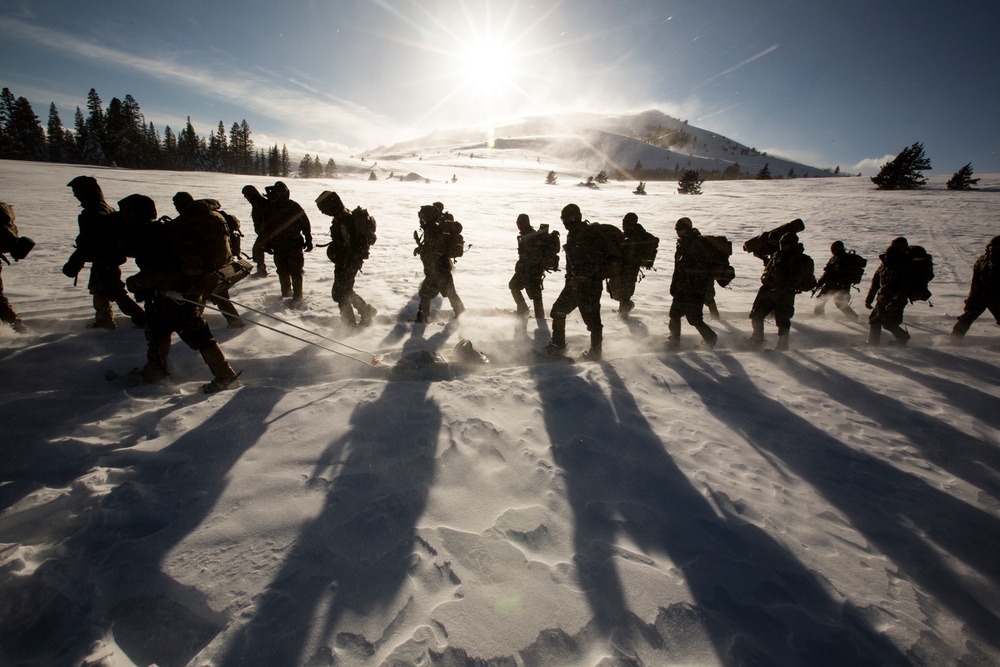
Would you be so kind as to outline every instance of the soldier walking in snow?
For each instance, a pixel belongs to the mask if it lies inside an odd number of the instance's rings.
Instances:
[[[27,328],[12,306],[3,292],[2,271],[3,262],[9,264],[6,254],[10,254],[16,261],[23,259],[34,245],[33,241],[19,235],[18,229],[14,223],[15,215],[13,207],[8,203],[0,202],[0,321],[10,325],[17,333],[27,333]]]
[[[272,186],[265,187],[267,198],[266,231],[261,246],[267,251],[273,253],[275,265],[283,298],[291,298],[291,307],[296,308],[302,305],[303,298],[304,252],[310,252],[313,248],[310,222],[305,212],[299,204],[291,199],[288,187],[283,182],[279,181]]]
[[[781,236],[777,252],[770,254],[761,279],[762,284],[752,306],[750,317],[753,329],[751,336],[747,341],[752,348],[759,348],[763,343],[763,327],[765,317],[773,313],[778,330],[778,340],[775,350],[788,350],[791,319],[794,314],[794,301],[797,293],[813,289],[816,284],[813,259],[804,253],[804,247],[799,241],[797,234],[789,232]]]
[[[852,285],[860,281],[866,261],[853,253],[848,253],[843,242],[838,240],[831,245],[831,257],[825,266],[822,274],[817,282],[816,303],[814,307],[814,315],[820,316],[824,315],[826,302],[832,298],[835,305],[851,322],[858,322],[858,314],[850,306]]]
[[[346,208],[338,194],[330,191],[323,191],[316,200],[317,207],[323,213],[332,217],[330,232],[331,242],[327,249],[327,256],[335,265],[332,298],[338,305],[342,319],[351,329],[359,324],[364,327],[371,324],[378,311],[362,299],[354,289],[357,274],[361,271],[364,262],[369,256],[369,247],[374,241],[374,221],[364,209],[357,209],[358,217],[369,229],[359,229],[354,214]]]
[[[155,204],[149,197],[136,194],[122,199],[119,204],[132,232],[136,262],[141,271],[127,280],[129,289],[145,302],[149,318],[147,330],[147,360],[142,369],[132,373],[144,382],[157,382],[167,377],[172,334],[176,333],[191,348],[198,351],[213,374],[213,380],[201,387],[203,392],[210,393],[239,387],[239,380],[212,333],[202,311],[205,300],[217,287],[210,275],[230,259],[225,219],[201,202],[195,202],[176,218],[164,221],[157,220]]]
[[[146,326],[146,315],[142,308],[128,295],[121,277],[120,266],[127,261],[121,218],[105,200],[102,189],[95,178],[87,176],[79,176],[67,183],[83,208],[78,217],[79,233],[76,240],[76,248],[62,269],[64,275],[75,279],[86,263],[91,262],[91,267],[88,288],[93,297],[93,302],[96,318],[91,326],[97,328],[116,329],[111,303],[115,303],[123,313],[129,316],[136,327]]]
[[[460,236],[456,239],[452,227],[457,223],[447,214],[443,212],[443,206],[421,206],[418,212],[420,232],[413,232],[417,246],[414,250],[414,255],[420,257],[423,265],[424,278],[418,292],[420,299],[415,322],[426,323],[429,319],[431,300],[439,294],[448,299],[453,309],[455,319],[466,309],[455,288],[453,273],[453,259],[459,251],[455,246],[463,243]]]
[[[704,322],[703,314],[704,300],[709,287],[714,281],[721,259],[720,255],[702,236],[699,230],[693,227],[691,219],[684,216],[677,221],[675,227],[678,238],[676,246],[674,270],[669,293],[673,297],[669,312],[669,323],[668,348],[679,348],[682,316],[700,333],[706,346],[714,347],[717,340],[717,333]]]
[[[974,321],[988,309],[1000,326],[1000,236],[996,236],[991,239],[984,252],[974,263],[969,295],[965,301],[964,310],[957,320],[951,333],[957,337],[964,336]]]

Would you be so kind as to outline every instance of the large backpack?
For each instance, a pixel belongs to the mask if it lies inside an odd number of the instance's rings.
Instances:
[[[26,237],[21,237],[14,221],[16,217],[12,205],[0,201],[0,254],[10,254],[16,261],[25,258],[36,243]]]
[[[915,301],[928,301],[932,296],[928,284],[934,278],[933,261],[932,256],[921,246],[909,246],[908,253],[912,269],[912,280],[908,298],[911,303]]]
[[[359,256],[365,259],[369,257],[369,247],[377,242],[376,230],[377,224],[375,218],[368,213],[367,209],[358,206],[351,213],[353,225],[352,234],[352,239],[355,247],[359,252]]]
[[[643,230],[635,236],[629,239],[629,243],[633,248],[633,257],[637,261],[640,268],[649,269],[653,267],[658,251],[659,238],[645,230]]]
[[[213,199],[207,198],[199,200],[205,203],[209,209],[219,213],[226,221],[230,251],[233,256],[239,257],[241,253],[241,240],[243,235],[240,229],[241,224],[238,218],[222,209],[220,201]]]
[[[803,254],[801,257],[805,267],[800,277],[800,282],[796,287],[796,291],[801,293],[813,290],[817,285],[817,280],[815,276],[815,267],[813,259],[809,255]]]
[[[712,266],[712,276],[721,287],[726,287],[735,277],[735,270],[731,265],[729,259],[732,255],[732,243],[725,235],[701,235],[707,244],[716,254],[716,258]]]
[[[225,218],[205,205],[199,206],[197,202],[189,209],[168,223],[175,251],[183,274],[194,279],[216,272],[230,263],[232,259],[228,241],[229,231]]]
[[[840,257],[838,263],[842,269],[844,276],[849,280],[851,285],[855,285],[861,282],[867,262],[867,260],[859,255],[854,250],[850,250]]]
[[[600,277],[605,279],[618,278],[620,274],[624,253],[624,233],[620,228],[614,225],[599,223],[589,223],[588,229],[600,253],[601,258]]]
[[[439,223],[446,241],[445,246],[447,256],[453,259],[462,257],[464,253],[465,247],[462,224],[456,220],[449,212],[443,212]]]
[[[16,216],[12,206],[4,202],[0,202],[0,253],[12,253],[19,235],[18,230],[14,222]]]

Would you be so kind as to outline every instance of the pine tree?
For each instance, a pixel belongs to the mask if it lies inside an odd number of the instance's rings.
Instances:
[[[918,142],[902,151],[891,161],[882,166],[879,174],[870,178],[879,190],[909,190],[927,184],[922,171],[931,168],[931,163],[924,153],[923,145]]]
[[[758,172],[755,178],[759,180],[770,180],[772,177],[769,167],[769,163],[765,163],[764,167]]]
[[[608,183],[608,175],[605,170],[601,170],[596,176],[595,179],[597,183],[604,184]]]
[[[67,146],[66,138],[67,134],[60,117],[56,106],[53,101],[50,105],[46,136],[48,159],[50,162],[65,163],[69,162],[71,154]]]
[[[310,171],[312,163],[311,156],[310,154],[306,153],[302,159],[299,164],[299,178],[310,178]]]
[[[327,162],[324,171],[324,175],[328,178],[335,178],[337,174],[337,167],[335,162],[331,157]]]
[[[557,181],[557,174],[553,171],[549,171],[546,177],[545,184],[555,185]]]
[[[87,103],[89,114],[85,121],[86,132],[81,147],[81,158],[85,164],[102,165],[107,163],[105,148],[106,136],[106,121],[101,100],[95,89],[91,88],[88,94]]]
[[[47,156],[45,134],[38,117],[34,112],[28,100],[23,97],[17,97],[10,112],[10,118],[5,131],[6,138],[9,150],[9,157],[21,160],[45,160]]]
[[[162,166],[166,169],[175,169],[178,165],[178,146],[176,137],[169,125],[167,125],[164,130],[162,156]]]
[[[957,172],[947,181],[946,186],[949,190],[969,190],[979,183],[980,178],[971,178],[973,174],[972,164],[968,163]]]
[[[313,164],[311,171],[312,177],[319,178],[323,176],[323,167],[318,154],[314,156]]]
[[[685,170],[679,180],[677,189],[679,194],[687,194],[698,195],[702,194],[701,187],[704,181],[697,170]]]
[[[9,127],[15,99],[9,88],[4,87],[0,93],[0,158],[9,157],[10,145]]]
[[[280,174],[282,178],[288,178],[290,174],[290,157],[286,145],[283,144],[281,153],[280,166]]]

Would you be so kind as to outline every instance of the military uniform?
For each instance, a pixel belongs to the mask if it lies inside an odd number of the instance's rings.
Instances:
[[[518,238],[518,256],[513,275],[508,285],[515,302],[518,315],[527,316],[529,308],[522,294],[522,289],[532,302],[536,319],[545,319],[544,308],[542,298],[544,277],[546,268],[544,249],[538,241],[538,232],[531,226],[529,216],[523,213],[518,216],[516,223],[519,231]]]
[[[852,281],[851,273],[845,264],[848,254],[842,241],[837,241],[832,244],[831,249],[832,256],[825,266],[822,274],[817,283],[819,290],[816,295],[816,303],[814,307],[814,314],[820,316],[824,314],[826,302],[832,298],[835,305],[851,322],[857,322],[859,318],[857,314],[850,306]]]
[[[93,305],[96,317],[93,327],[116,329],[111,303],[115,303],[123,313],[129,316],[135,326],[142,327],[146,324],[146,313],[128,294],[122,279],[120,266],[127,261],[123,237],[125,233],[120,215],[106,203],[103,193],[95,178],[81,175],[67,184],[84,207],[78,217],[79,233],[76,240],[76,248],[62,269],[65,276],[75,278],[88,261],[92,264],[87,288],[93,296]]]
[[[567,237],[564,249],[566,256],[564,287],[551,309],[552,327],[552,336],[547,348],[552,353],[563,351],[566,346],[565,332],[567,316],[579,307],[581,317],[590,333],[591,347],[583,356],[588,359],[600,359],[602,354],[603,330],[600,301],[603,290],[602,269],[604,258],[597,232],[591,228],[588,222],[583,220],[578,205],[570,204],[562,209],[561,218],[567,231]]]
[[[16,226],[14,225],[15,215],[13,207],[9,204],[0,201],[0,242],[0,321],[8,324],[19,333],[27,333],[27,328],[6,297],[3,292],[2,269],[3,263],[9,263],[5,255],[13,253],[18,238]]]
[[[905,306],[909,303],[909,297],[914,278],[913,269],[905,239],[900,238],[893,241],[880,256],[881,263],[873,275],[871,285],[865,301],[866,308],[870,308],[868,345],[875,346],[879,345],[882,328],[893,334],[898,344],[905,344],[910,338],[909,333],[901,328]]]
[[[311,228],[307,215],[299,204],[289,198],[289,191],[286,185],[280,181],[266,188],[268,202],[265,225],[267,229],[263,246],[268,252],[273,253],[276,270],[278,274],[282,297],[293,299],[293,304],[301,303],[303,296],[304,253],[313,250]]]
[[[963,313],[958,318],[951,333],[957,336],[964,336],[974,321],[988,309],[1000,326],[1000,235],[992,239],[986,248],[986,252],[978,258],[973,267],[973,273],[969,294],[965,302]]]
[[[224,315],[229,328],[242,328],[246,326],[237,309],[231,301],[228,287],[222,286],[206,298],[213,305]],[[225,220],[229,239],[233,239],[234,233],[238,232],[238,221],[236,221],[237,227],[233,229],[230,217],[222,211],[218,201],[213,199],[197,200],[211,210],[219,212]],[[177,211],[182,214],[197,203],[188,192],[177,192],[173,198],[173,202]],[[235,249],[231,248],[231,253],[236,254]]]
[[[355,231],[352,214],[343,204],[337,192],[323,191],[316,200],[317,206],[322,213],[332,216],[331,227],[331,243],[328,250],[328,255],[334,263],[334,281],[332,289],[332,299],[338,306],[343,321],[350,327],[370,325],[378,311],[355,292],[356,275],[361,271],[365,259],[369,256],[366,248],[354,236]]]
[[[455,288],[452,270],[453,264],[450,254],[452,240],[446,232],[441,220],[442,212],[437,206],[421,206],[418,215],[423,235],[414,234],[418,244],[413,253],[420,256],[423,266],[424,278],[418,290],[419,300],[416,322],[428,322],[431,300],[439,294],[448,299],[454,312],[454,317],[458,317],[466,309]]]
[[[268,273],[265,260],[266,251],[265,246],[265,238],[267,234],[268,201],[253,185],[247,185],[242,188],[242,193],[247,201],[251,204],[251,218],[256,236],[251,253],[251,259],[257,268],[254,277],[267,277]]]
[[[620,273],[616,276],[609,280],[608,289],[611,298],[619,302],[619,315],[624,318],[633,309],[635,304],[631,299],[635,292],[641,268],[641,259],[638,253],[638,249],[651,236],[638,222],[638,216],[634,213],[624,215],[622,227],[624,235],[623,254]]]
[[[761,279],[762,285],[758,292],[751,309],[750,318],[753,329],[749,342],[752,346],[757,347],[763,343],[763,324],[765,317],[773,313],[779,336],[776,349],[787,351],[791,320],[794,314],[794,301],[797,292],[811,290],[815,285],[814,264],[811,258],[804,253],[804,248],[794,233],[787,233],[781,237],[779,250],[770,256],[766,265]]]
[[[193,257],[205,244],[202,239],[191,238],[191,229],[198,228],[214,231],[216,235],[224,233],[226,223],[221,215],[196,202],[175,219],[164,222],[156,220],[156,209],[152,200],[142,195],[130,195],[118,203],[130,224],[134,256],[140,272],[128,279],[128,286],[146,306],[149,322],[146,330],[147,348],[147,362],[139,373],[147,382],[155,382],[168,376],[168,362],[172,334],[176,333],[191,348],[199,352],[213,374],[213,380],[201,388],[207,393],[239,387],[238,378],[213,335],[203,315],[203,305],[212,288],[199,287],[200,277],[184,269],[197,263]]]
[[[719,260],[719,254],[701,235],[689,218],[684,217],[678,220],[675,227],[678,235],[675,254],[674,270],[670,287],[670,293],[673,298],[670,308],[668,326],[669,330],[668,347],[675,347],[679,346],[682,316],[699,332],[707,346],[714,347],[718,337],[715,331],[704,322],[703,311],[705,297],[713,282]]]

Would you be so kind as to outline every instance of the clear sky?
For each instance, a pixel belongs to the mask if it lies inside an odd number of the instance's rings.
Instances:
[[[131,93],[155,127],[180,129],[189,115],[200,136],[246,118],[258,146],[278,144],[323,155],[370,148],[414,137],[434,128],[479,126],[516,115],[565,111],[623,112],[655,108],[759,149],[817,166],[870,173],[909,144],[922,141],[935,173],[952,173],[970,161],[977,173],[1000,173],[1000,48],[1000,2],[897,0],[574,0],[570,1],[400,0],[169,0],[0,0],[0,84],[29,99],[44,125],[53,101],[67,127],[92,86],[106,103]]]

